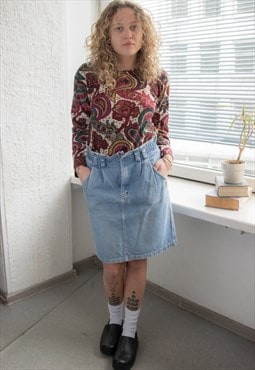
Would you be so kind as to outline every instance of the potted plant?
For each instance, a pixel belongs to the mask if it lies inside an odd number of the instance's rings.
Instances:
[[[239,147],[237,158],[233,160],[226,160],[222,162],[222,166],[224,181],[226,183],[231,183],[235,184],[240,183],[243,181],[245,166],[245,161],[241,159],[244,151],[247,145],[249,140],[252,136],[255,130],[255,116],[254,112],[248,113],[244,105],[243,104],[241,114],[236,115],[230,125],[230,131],[236,124],[241,128],[238,147]]]

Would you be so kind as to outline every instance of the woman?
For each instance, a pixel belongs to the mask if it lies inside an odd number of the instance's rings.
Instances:
[[[117,0],[109,3],[94,26],[87,44],[90,50],[89,62],[81,66],[75,75],[74,96],[72,108],[74,168],[81,181],[90,217],[98,258],[103,262],[103,282],[107,298],[110,319],[104,328],[100,342],[100,349],[103,354],[113,355],[113,369],[130,369],[134,364],[138,347],[137,324],[145,289],[147,258],[175,245],[176,239],[172,209],[167,188],[166,178],[171,168],[173,159],[168,134],[168,108],[169,86],[166,73],[159,70],[157,57],[158,41],[150,16],[138,5],[130,1]]]

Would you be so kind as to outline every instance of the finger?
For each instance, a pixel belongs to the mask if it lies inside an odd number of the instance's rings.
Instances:
[[[161,164],[158,162],[156,162],[156,165],[155,163],[154,167],[158,172],[161,168]]]

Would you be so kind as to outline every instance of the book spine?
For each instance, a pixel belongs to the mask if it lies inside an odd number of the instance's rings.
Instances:
[[[233,210],[238,210],[239,208],[239,203],[238,199],[234,199],[211,197],[210,195],[206,195],[206,206],[210,207],[226,209]]]
[[[252,194],[252,189],[253,188],[249,187],[246,189],[243,188],[239,190],[239,189],[236,188],[232,189],[228,189],[224,187],[218,187],[217,192],[218,196],[231,197],[245,197],[249,196],[249,198]]]

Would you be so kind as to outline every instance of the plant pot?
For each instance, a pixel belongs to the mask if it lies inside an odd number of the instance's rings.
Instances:
[[[245,161],[240,161],[240,163],[236,163],[236,161],[232,160],[226,160],[221,163],[222,167],[223,173],[224,182],[227,183],[237,184],[242,182],[244,181]]]

